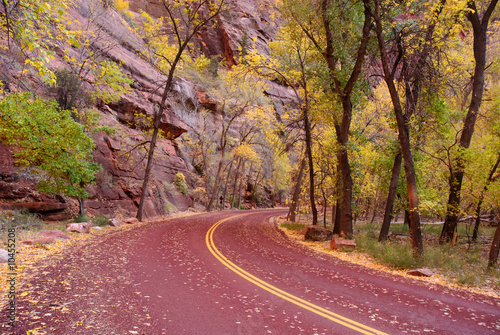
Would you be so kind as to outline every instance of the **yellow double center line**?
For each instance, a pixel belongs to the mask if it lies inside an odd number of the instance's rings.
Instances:
[[[245,279],[261,288],[281,298],[316,314],[363,334],[386,334],[382,332],[354,321],[342,316],[295,296],[280,289],[252,275],[236,265],[223,255],[216,247],[213,239],[213,235],[216,228],[224,222],[243,215],[236,215],[216,222],[208,231],[206,235],[206,244],[211,253],[223,264],[228,268]]]

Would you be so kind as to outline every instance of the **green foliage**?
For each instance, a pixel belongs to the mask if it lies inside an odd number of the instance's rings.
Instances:
[[[54,58],[54,52],[57,41],[72,41],[73,37],[68,31],[64,23],[64,19],[65,13],[69,5],[69,1],[64,0],[60,1],[52,0],[23,0],[17,1],[5,0],[3,3],[3,11],[0,17],[0,32],[3,36],[7,35],[7,45],[2,44],[0,47],[7,48],[20,52],[25,58],[25,64],[35,69],[40,77],[48,84],[53,85],[56,83],[56,77],[52,70],[48,67],[48,63]],[[12,48],[15,44],[19,50]]]
[[[92,223],[97,226],[105,226],[107,225],[110,218],[107,216],[100,214],[96,214],[92,219]]]
[[[294,231],[299,231],[305,228],[308,225],[301,223],[295,223],[289,222],[291,223],[285,222],[283,223],[281,223],[281,227],[282,227],[289,230]]]
[[[392,240],[384,243],[378,243],[379,224],[358,224],[357,229],[356,241],[359,251],[367,253],[386,265],[401,269],[410,269],[420,267],[426,267],[442,274],[460,284],[469,285],[481,285],[487,281],[500,277],[500,271],[496,270],[488,272],[486,267],[487,259],[484,255],[486,251],[483,244],[476,244],[469,247],[468,244],[460,244],[453,246],[446,244],[441,246],[438,242],[438,237],[441,231],[441,225],[423,225],[424,237],[427,243],[424,259],[414,261],[407,225],[391,225]],[[460,225],[458,233],[460,237],[466,234],[466,225]],[[485,236],[493,236],[495,228],[485,229]]]
[[[181,194],[186,195],[187,193],[187,188],[188,188],[186,183],[185,176],[181,173],[183,172],[178,172],[175,177],[173,181],[177,188]]]
[[[89,218],[83,214],[78,214],[74,220],[74,222],[78,223],[89,222]]]
[[[0,101],[0,132],[1,140],[8,144],[16,147],[14,155],[17,165],[24,167],[32,166],[37,168],[41,177],[38,186],[43,192],[61,194],[80,198],[89,196],[84,189],[84,185],[93,181],[100,166],[92,161],[91,153],[95,146],[92,140],[84,132],[83,126],[74,121],[69,110],[60,110],[55,101],[33,98],[28,92],[20,94],[10,94]]]
[[[119,65],[113,62],[106,60],[101,62],[94,68],[93,75],[95,79],[92,90],[89,94],[92,101],[94,102],[100,100],[106,104],[120,100],[120,96],[131,91],[130,83],[132,85],[133,80],[127,76],[124,75]]]
[[[169,214],[172,214],[178,212],[178,211],[177,207],[168,201],[166,201],[164,205],[164,207],[165,211]]]

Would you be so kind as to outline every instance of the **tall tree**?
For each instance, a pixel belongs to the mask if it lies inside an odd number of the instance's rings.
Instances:
[[[318,52],[323,58],[328,70],[328,87],[336,97],[342,111],[341,117],[334,119],[339,151],[338,155],[342,184],[342,214],[340,220],[339,232],[350,237],[353,232],[352,223],[353,219],[352,208],[353,183],[348,155],[349,134],[353,109],[353,95],[361,74],[369,39],[371,27],[371,19],[367,8],[368,0],[364,0],[362,4],[358,2],[349,1],[333,2],[329,0],[305,2],[284,1],[284,14],[289,17],[294,24],[299,26],[305,35],[313,44]],[[317,17],[322,18],[318,25]]]
[[[461,132],[457,157],[454,160],[450,170],[449,183],[450,190],[448,200],[446,217],[440,237],[440,242],[451,242],[457,228],[458,219],[460,206],[461,192],[466,162],[464,155],[465,152],[470,146],[480,106],[483,99],[485,71],[487,63],[486,57],[488,24],[499,0],[491,0],[487,5],[482,13],[481,13],[475,0],[470,0],[467,4],[468,9],[466,15],[468,20],[471,24],[473,31],[473,46],[475,65],[472,83],[471,99]]]
[[[137,213],[137,220],[142,221],[143,213],[151,171],[154,159],[154,154],[162,117],[166,107],[168,96],[172,88],[175,73],[189,44],[201,29],[211,22],[220,12],[224,4],[224,0],[219,1],[205,0],[198,1],[194,0],[162,0],[161,4],[167,15],[156,22],[146,15],[143,15],[147,21],[148,25],[145,31],[145,41],[148,46],[148,51],[147,58],[157,64],[157,68],[161,69],[167,76],[160,104],[153,116],[153,132],[151,137],[143,183],[141,189],[141,195]],[[164,22],[168,24],[167,30],[170,34],[165,35],[165,30],[161,29]],[[169,44],[169,35],[175,40],[175,45]]]
[[[388,62],[395,58],[389,55],[386,45],[386,41],[383,33],[384,29],[382,23],[382,7],[379,0],[374,0],[374,7],[372,13],[375,23],[375,30],[378,42],[383,72],[383,76],[389,90],[396,118],[398,131],[398,136],[404,161],[405,173],[407,182],[408,198],[411,224],[410,226],[413,251],[415,257],[421,257],[423,254],[423,247],[421,230],[420,225],[420,218],[418,206],[418,196],[415,169],[411,149],[408,126],[395,82],[395,75],[401,55],[396,58],[392,65]]]

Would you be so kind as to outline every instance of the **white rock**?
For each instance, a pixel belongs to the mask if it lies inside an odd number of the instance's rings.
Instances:
[[[7,263],[9,258],[9,254],[6,250],[0,249],[0,263]]]

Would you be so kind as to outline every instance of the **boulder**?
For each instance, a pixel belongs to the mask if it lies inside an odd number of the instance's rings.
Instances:
[[[38,233],[44,237],[50,237],[62,239],[69,239],[69,236],[65,233],[59,230],[50,230],[48,231],[40,231],[42,232]]]
[[[9,258],[9,254],[8,251],[1,249],[0,250],[0,263],[7,263]]]
[[[113,218],[112,218],[108,220],[108,225],[114,227],[118,227],[122,225],[117,219]]]
[[[330,243],[330,246],[332,250],[346,251],[353,251],[356,247],[356,245],[355,240],[351,240],[339,238],[333,238]]]
[[[325,241],[331,239],[334,233],[330,230],[325,228],[319,227],[315,225],[310,225],[312,226],[308,226],[304,234],[305,240],[318,241]]]
[[[419,268],[421,269],[416,269],[407,271],[406,273],[409,275],[423,277],[432,277],[434,274],[430,269],[426,268]]]
[[[21,242],[21,243],[29,245],[39,245],[52,244],[50,243],[54,242],[55,238],[51,236],[47,237],[44,237],[33,239],[26,240]]]
[[[69,232],[88,233],[90,232],[90,223],[86,222],[82,222],[84,223],[74,223],[68,224],[66,230]]]
[[[138,219],[136,218],[135,218],[131,217],[133,218],[128,218],[122,221],[126,224],[133,224],[140,223]]]

